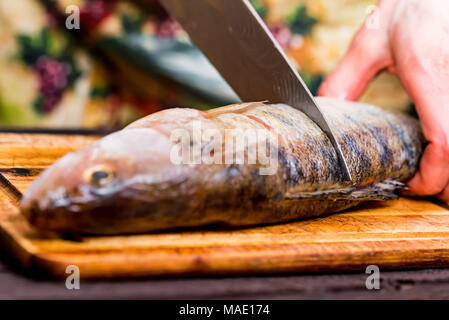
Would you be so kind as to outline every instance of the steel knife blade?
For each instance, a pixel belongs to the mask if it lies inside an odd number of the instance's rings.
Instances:
[[[262,20],[248,0],[159,0],[174,19],[178,21],[187,32],[192,40],[201,50],[243,101],[268,101],[272,103],[283,103],[291,106],[303,112],[316,123],[329,138],[337,153],[344,179],[348,182],[352,180],[351,175],[341,148],[325,116],[320,109],[306,85]]]

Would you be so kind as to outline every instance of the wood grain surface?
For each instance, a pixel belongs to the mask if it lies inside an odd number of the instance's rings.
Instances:
[[[68,265],[78,265],[84,278],[97,278],[176,275],[211,275],[323,271],[340,270],[364,270],[368,264],[376,264],[384,268],[436,267],[449,265],[449,208],[426,200],[401,199],[396,201],[366,203],[355,209],[342,213],[316,219],[272,226],[249,228],[231,231],[206,230],[159,234],[109,237],[90,237],[73,240],[63,239],[53,234],[44,235],[31,228],[20,214],[17,205],[21,194],[41,170],[67,152],[91,143],[96,137],[2,134],[0,138],[0,167],[1,171],[0,210],[0,239],[3,246],[26,268],[37,268],[55,277],[62,278]]]

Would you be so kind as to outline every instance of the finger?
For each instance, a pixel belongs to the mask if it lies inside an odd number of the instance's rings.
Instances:
[[[449,184],[449,175],[447,155],[446,154],[442,147],[435,143],[430,143],[425,150],[425,151],[420,162],[419,170],[415,176],[408,182],[410,188],[410,192],[420,196],[436,195],[443,191],[445,187]]]
[[[328,76],[319,89],[318,95],[338,98],[348,100],[357,100],[366,88],[371,80],[382,70],[393,66],[393,61],[388,43],[387,32],[383,29],[368,29],[365,24],[355,36],[348,51],[341,61],[336,69]]]
[[[409,182],[410,190],[418,195],[436,195],[442,192],[449,183],[449,93],[448,76],[444,68],[439,68],[438,65],[432,66],[426,66],[427,60],[422,60],[419,52],[408,55],[403,55],[404,59],[397,65],[398,74],[405,88],[414,102],[419,116],[423,133],[429,144],[425,150],[419,165],[419,172]],[[438,61],[436,58],[431,61]]]
[[[447,203],[449,203],[449,184],[437,197],[439,199]]]

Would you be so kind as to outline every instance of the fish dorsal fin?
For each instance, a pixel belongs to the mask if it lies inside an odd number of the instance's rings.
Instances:
[[[228,113],[237,113],[241,114],[245,113],[254,108],[264,106],[266,101],[258,101],[260,102],[255,102],[236,104],[231,105],[209,110],[206,113],[206,117],[210,118],[214,118],[220,116],[221,114]]]
[[[310,199],[333,200],[390,200],[399,198],[395,191],[401,188],[405,188],[405,184],[392,180],[386,180],[378,182],[362,187],[355,187],[353,186],[345,188],[340,188],[307,192],[291,193],[287,192],[285,199],[290,200],[303,200]]]

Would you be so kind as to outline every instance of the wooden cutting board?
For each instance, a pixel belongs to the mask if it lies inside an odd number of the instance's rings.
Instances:
[[[55,277],[63,278],[67,265],[78,265],[82,278],[126,277],[169,275],[192,275],[300,272],[342,270],[365,270],[367,265],[375,264],[381,268],[400,268],[449,266],[449,210],[447,206],[424,200],[401,199],[395,201],[366,203],[359,207],[342,213],[316,219],[285,224],[229,231],[194,231],[147,235],[104,237],[90,237],[74,240],[61,239],[54,235],[44,235],[31,228],[19,213],[17,204],[21,195],[39,172],[65,153],[84,146],[94,141],[94,137],[29,134],[0,134],[0,242],[26,267],[40,269]]]

